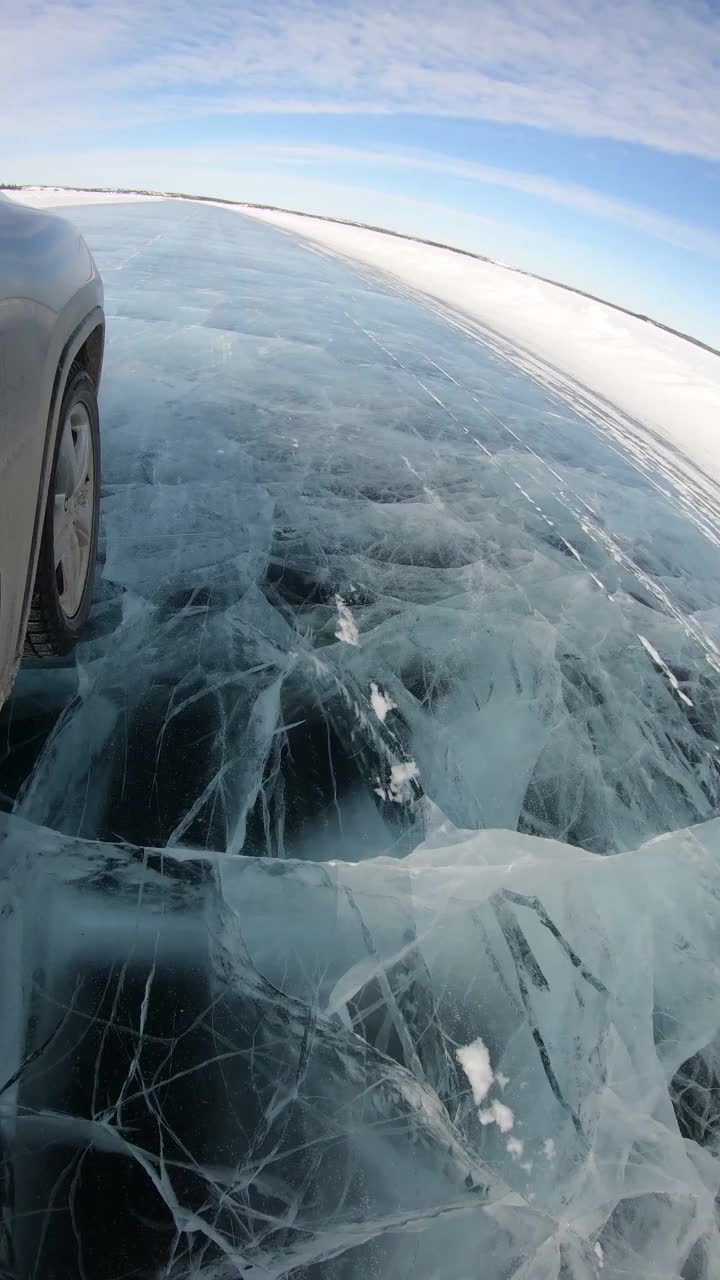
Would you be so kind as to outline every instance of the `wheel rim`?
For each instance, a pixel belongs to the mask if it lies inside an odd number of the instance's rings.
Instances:
[[[71,619],[78,613],[88,579],[94,506],[94,450],[91,426],[87,408],[80,402],[70,408],[63,424],[55,476],[53,542],[55,571],[60,609],[67,619]]]

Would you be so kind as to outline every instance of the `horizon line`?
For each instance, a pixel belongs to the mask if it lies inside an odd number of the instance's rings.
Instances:
[[[378,233],[445,250],[502,268],[588,299],[676,336],[720,358],[720,350],[698,338],[652,317],[577,287],[495,259],[490,256],[444,242],[399,231],[373,224],[322,214],[263,203],[206,195],[195,195],[185,192],[159,190],[155,189],[99,186],[87,187],[52,184],[24,184],[0,183],[0,190],[50,190],[113,194],[146,195],[170,199],[178,199],[266,210],[373,231]]]

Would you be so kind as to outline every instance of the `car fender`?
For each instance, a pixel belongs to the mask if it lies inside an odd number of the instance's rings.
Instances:
[[[22,653],[31,601],[63,393],[71,366],[91,338],[83,354],[92,353],[91,373],[98,383],[104,344],[103,286],[91,254],[78,230],[62,219],[2,201],[0,211],[0,473],[5,497],[0,517],[0,705],[10,690]]]
[[[60,409],[65,388],[71,368],[79,352],[93,332],[99,327],[104,331],[104,317],[102,307],[97,305],[84,318],[67,341],[58,361],[53,387],[38,488],[38,500],[35,513],[31,550],[25,587],[20,632],[14,664],[16,668],[21,658],[28,616],[31,603],[44,517],[48,496],[48,489],[58,430]],[[99,363],[102,364],[102,346]]]

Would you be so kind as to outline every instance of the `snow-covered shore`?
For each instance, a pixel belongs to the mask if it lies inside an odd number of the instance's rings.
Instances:
[[[48,187],[25,187],[17,189],[3,189],[1,193],[9,198],[36,208],[46,208],[113,203],[130,203],[163,200],[161,195],[108,191],[96,191],[66,188]]]
[[[595,300],[500,265],[438,247],[362,227],[278,211],[244,207],[240,211],[381,272],[462,317],[467,317],[508,340],[527,356],[528,370],[557,383],[559,389],[574,399],[573,380],[650,430],[647,447],[653,448],[656,433],[714,480],[720,482],[720,357],[668,331]],[[538,359],[544,367],[532,369]]]

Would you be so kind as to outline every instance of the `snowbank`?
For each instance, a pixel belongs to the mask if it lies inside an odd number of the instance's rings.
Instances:
[[[42,187],[26,187],[16,190],[3,189],[2,194],[20,203],[39,208],[45,208],[113,203],[130,203],[162,200],[162,196],[106,191],[94,191],[64,188]]]
[[[531,372],[553,382],[574,400],[572,379],[662,437],[715,481],[720,481],[720,357],[662,329],[606,305],[494,263],[481,261],[441,248],[363,228],[290,213],[243,207],[241,212],[324,246],[334,253],[382,270],[402,283],[518,345],[513,357]],[[654,450],[656,443],[649,435],[645,447]],[[543,368],[533,367],[533,358],[542,360]]]

